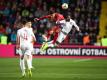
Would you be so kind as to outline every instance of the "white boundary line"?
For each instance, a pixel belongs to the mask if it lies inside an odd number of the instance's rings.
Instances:
[[[93,60],[91,59],[78,59],[76,60],[72,61],[74,62],[83,62]]]

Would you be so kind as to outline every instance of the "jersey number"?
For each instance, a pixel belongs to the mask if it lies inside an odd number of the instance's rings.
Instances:
[[[24,34],[24,39],[27,40],[28,40],[27,34]]]

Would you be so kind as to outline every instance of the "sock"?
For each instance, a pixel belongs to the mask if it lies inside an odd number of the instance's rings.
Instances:
[[[47,43],[49,44],[53,43],[53,40],[52,40]]]
[[[54,44],[52,43],[48,43],[48,47],[54,47]]]
[[[31,70],[32,66],[31,59],[29,57],[27,60],[27,65],[29,70]]]
[[[31,65],[33,69],[32,62],[32,57],[34,56],[30,55]]]
[[[25,66],[24,59],[20,59],[20,66],[22,73],[23,76],[25,73]]]

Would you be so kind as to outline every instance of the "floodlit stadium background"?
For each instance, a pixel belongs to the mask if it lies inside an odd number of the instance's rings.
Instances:
[[[59,47],[57,48],[50,48],[45,52],[47,53],[41,54],[39,53],[39,49],[41,45],[41,41],[42,41],[41,35],[45,33],[48,29],[52,27],[52,25],[50,21],[46,19],[43,20],[37,23],[33,23],[32,27],[33,27],[35,35],[37,39],[37,41],[35,44],[34,48],[35,54],[32,55],[34,55],[33,64],[34,67],[32,80],[84,80],[107,80],[107,1],[105,0],[0,0],[0,80],[18,80],[20,79],[20,75],[21,73],[19,67],[19,62],[18,55],[16,52],[15,43],[16,45],[16,34],[21,25],[20,23],[20,19],[24,17],[29,17],[33,19],[37,17],[38,18],[44,16],[48,14],[50,10],[55,10],[60,13],[66,15],[64,14],[69,13],[71,15],[72,19],[74,19],[80,28],[82,32],[83,33],[78,33],[74,28]],[[60,5],[65,2],[69,4],[69,8],[67,10],[63,10]],[[24,79],[26,80],[29,78],[27,77]]]
[[[70,17],[75,20],[78,26],[80,27],[81,33],[78,33],[75,28],[71,30],[71,31],[64,41],[62,42],[58,52],[58,48],[53,50],[47,50],[45,54],[46,55],[51,52],[52,55],[68,55],[66,54],[73,56],[77,55],[80,56],[84,54],[84,55],[93,56],[106,56],[107,50],[106,51],[107,41],[107,1],[103,0],[11,0],[5,1],[7,0],[1,0],[0,5],[0,46],[1,52],[0,56],[3,57],[7,56],[8,57],[13,55],[15,56],[17,55],[15,49],[16,39],[17,31],[21,26],[21,19],[24,17],[28,17],[32,19],[32,20],[35,18],[39,18],[43,16],[47,15],[51,12],[49,11],[54,11],[60,13],[64,15],[68,14],[72,16]],[[40,55],[38,51],[42,41],[43,41],[42,35],[46,33],[49,29],[53,27],[53,24],[47,19],[45,19],[38,22],[33,22],[32,26],[37,40],[35,44],[35,49],[34,47],[35,53],[34,55]],[[69,5],[68,9],[65,10],[60,6],[64,3],[70,4]],[[6,51],[4,47],[8,47],[7,49]],[[61,51],[61,48],[64,48],[63,51]],[[60,53],[63,52],[64,52],[65,50],[65,53]],[[55,34],[51,35],[54,36],[54,35]],[[77,51],[80,50],[79,52]],[[70,52],[72,51],[73,53]],[[9,52],[8,54],[6,53]]]
[[[28,17],[32,18],[32,21],[34,18],[38,18],[46,15],[49,14],[49,11],[55,10],[55,11],[60,13],[64,15],[68,13],[71,15],[72,19],[74,19],[79,26],[82,32],[81,34],[78,34],[75,29],[73,29],[64,41],[63,44],[73,44],[82,45],[80,44],[89,45],[101,45],[100,41],[102,41],[102,39],[107,37],[107,19],[106,21],[107,15],[107,2],[102,0],[65,0],[7,0],[1,0],[0,3],[0,34],[1,44],[15,44],[16,38],[16,33],[18,29],[19,29],[21,25],[20,24],[20,19],[24,17]],[[41,40],[41,34],[44,34],[52,25],[49,20],[45,19],[37,23],[33,23],[32,27],[33,27],[35,35],[37,38],[38,44]],[[67,10],[63,10],[61,7],[61,4],[65,2],[69,4],[69,8]],[[105,43],[104,45],[107,45],[106,40],[106,43],[105,40],[102,42]],[[86,35],[87,36],[91,37],[89,38],[91,39],[87,39]]]

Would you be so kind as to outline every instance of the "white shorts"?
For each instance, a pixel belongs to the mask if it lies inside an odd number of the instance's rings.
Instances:
[[[25,44],[27,45],[23,44],[20,46],[19,53],[20,56],[25,54],[28,55],[32,55],[33,49],[33,45],[29,45]]]
[[[56,41],[58,41],[60,43],[66,38],[66,34],[65,34],[62,32],[60,32]]]

